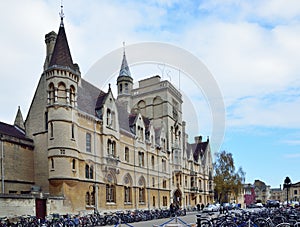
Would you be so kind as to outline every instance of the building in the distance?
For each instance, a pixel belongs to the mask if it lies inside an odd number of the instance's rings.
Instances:
[[[246,207],[250,205],[255,203],[256,202],[256,198],[255,193],[254,185],[249,183],[250,184],[244,184],[243,188],[244,190],[244,206],[246,206]]]
[[[253,186],[254,186],[255,196],[256,202],[263,203],[261,204],[266,204],[267,200],[269,200],[271,196],[270,191],[270,186],[265,184],[263,181],[259,180],[255,180]]]
[[[283,196],[283,192],[281,186],[281,184],[279,188],[271,188],[270,191],[271,196],[270,197],[271,200],[282,201],[283,201],[283,197],[281,196]]]
[[[117,97],[114,96],[110,87],[107,91],[102,91],[83,78],[78,65],[73,61],[66,34],[62,17],[58,33],[50,32],[45,37],[47,51],[43,72],[40,78],[25,121],[22,118],[19,109],[14,125],[0,124],[1,141],[3,153],[1,178],[2,190],[1,198],[28,194],[35,198],[35,206],[40,215],[57,212],[76,213],[83,211],[104,210],[167,208],[173,203],[184,208],[191,207],[201,203],[205,204],[213,202],[213,167],[209,139],[203,140],[201,136],[196,136],[194,143],[189,143],[187,139],[186,125],[182,118],[182,95],[168,80],[161,80],[160,76],[155,76],[139,81],[138,88],[133,88],[133,80],[124,50],[123,60],[117,82]]]

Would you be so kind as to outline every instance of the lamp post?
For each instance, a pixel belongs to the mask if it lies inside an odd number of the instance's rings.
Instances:
[[[287,207],[288,205],[288,199],[289,189],[291,186],[291,181],[289,177],[286,177],[284,181],[283,188],[286,189],[286,193]]]

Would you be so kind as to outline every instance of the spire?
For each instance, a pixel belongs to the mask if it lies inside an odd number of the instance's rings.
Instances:
[[[60,27],[64,27],[63,21],[64,15],[63,10],[63,6],[61,2],[61,12],[59,13],[61,20]]]
[[[20,108],[20,106],[18,106],[18,109],[16,117],[14,123],[14,125],[18,127],[23,130],[25,130],[24,122],[22,114]]]
[[[61,12],[59,13],[61,20],[59,29],[52,55],[49,65],[49,67],[53,66],[57,66],[68,67],[74,70],[78,68],[74,66],[73,62],[68,43],[64,27],[63,18],[64,18],[63,7],[62,5],[61,7]]]
[[[119,77],[124,76],[131,77],[131,75],[128,64],[126,59],[125,48],[125,42],[123,42],[123,58],[121,67],[119,75]]]

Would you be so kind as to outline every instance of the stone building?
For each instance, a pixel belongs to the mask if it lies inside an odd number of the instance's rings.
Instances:
[[[282,193],[282,202],[285,202],[285,204],[288,198],[288,202],[291,203],[293,201],[299,202],[300,200],[300,182],[295,182],[297,183],[291,183],[290,187],[287,189],[288,188],[283,188]]]
[[[194,143],[189,143],[185,123],[182,118],[182,95],[169,81],[161,80],[160,76],[155,76],[139,81],[137,88],[133,88],[133,81],[124,51],[120,72],[117,81],[117,95],[115,99],[110,86],[107,91],[102,91],[83,78],[78,65],[73,62],[66,35],[62,16],[58,34],[51,32],[45,36],[46,48],[46,56],[44,67],[25,121],[17,116],[15,126],[1,123],[1,142],[7,158],[14,160],[18,151],[18,163],[22,163],[24,169],[13,172],[16,168],[9,164],[10,160],[4,160],[6,174],[1,176],[6,185],[14,181],[11,191],[3,190],[2,194],[12,193],[17,194],[39,192],[39,198],[45,202],[39,207],[49,214],[49,206],[52,213],[63,208],[66,213],[91,212],[95,209],[106,210],[168,208],[171,202],[184,208],[194,206],[199,203],[213,203],[213,169],[209,139],[203,141],[201,136],[196,136]],[[14,140],[18,139],[18,147],[13,149],[15,141],[6,142],[9,135]],[[59,204],[50,198],[61,198]],[[12,135],[7,134],[11,129]],[[18,115],[22,115],[19,109]]]
[[[281,184],[279,188],[271,188],[270,191],[271,196],[270,197],[271,200],[282,201],[283,201],[283,192],[281,186]]]
[[[259,180],[255,180],[253,185],[254,185],[255,196],[256,202],[259,202],[263,204],[266,204],[266,201],[270,199],[271,195],[270,190],[270,186],[265,184],[264,182]]]

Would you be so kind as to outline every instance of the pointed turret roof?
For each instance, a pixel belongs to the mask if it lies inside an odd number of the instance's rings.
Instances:
[[[131,77],[131,75],[128,64],[126,58],[125,52],[124,51],[122,63],[120,71],[119,76],[126,76]]]
[[[24,122],[22,114],[20,108],[20,107],[19,105],[16,117],[14,123],[14,125],[18,127],[23,130],[25,130]]]
[[[127,61],[125,51],[125,50],[124,48],[123,54],[123,58],[121,68],[119,73],[119,77],[130,77],[132,80],[130,71]]]
[[[58,34],[56,40],[56,41],[51,59],[49,65],[49,67],[53,66],[57,66],[68,67],[74,70],[76,70],[76,67],[74,66],[71,54],[68,43],[67,38],[64,27],[63,18],[63,12],[60,13],[61,19],[61,21]]]

